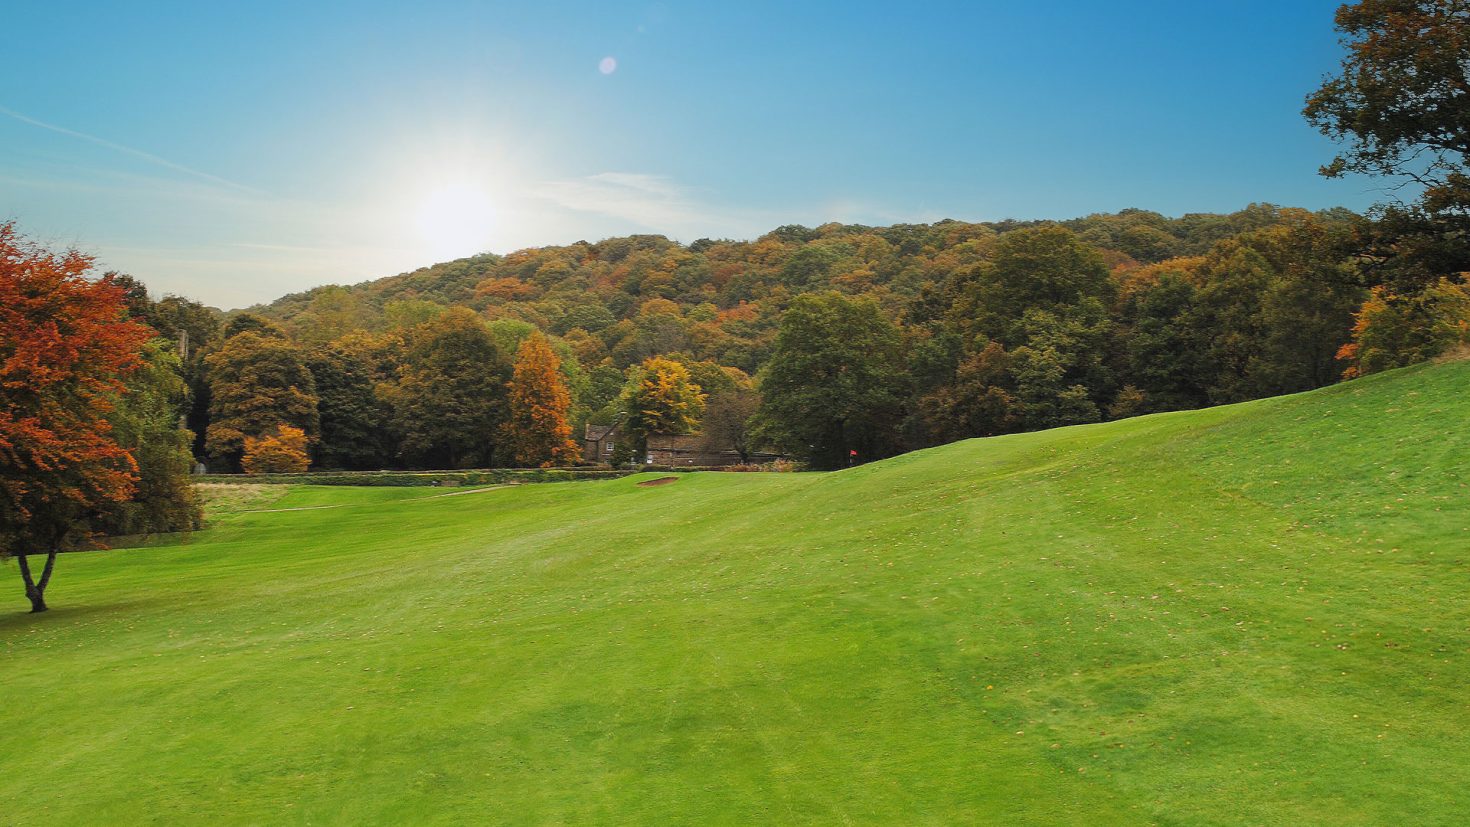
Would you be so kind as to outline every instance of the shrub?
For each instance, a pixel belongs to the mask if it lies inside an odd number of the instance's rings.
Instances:
[[[310,463],[307,451],[307,438],[303,429],[288,425],[280,425],[275,434],[262,437],[246,437],[245,450],[242,460],[242,467],[245,473],[253,475],[264,473],[295,473],[304,472]]]

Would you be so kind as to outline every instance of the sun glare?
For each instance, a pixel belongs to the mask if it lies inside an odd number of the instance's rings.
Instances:
[[[473,185],[457,183],[443,186],[430,192],[420,204],[416,218],[418,232],[427,249],[437,262],[487,251],[491,234],[494,212],[491,200],[484,191]]]

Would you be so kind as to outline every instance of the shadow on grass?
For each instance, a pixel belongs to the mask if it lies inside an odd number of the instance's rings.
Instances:
[[[58,626],[70,625],[73,621],[90,619],[100,615],[122,612],[132,612],[152,605],[157,601],[149,600],[134,600],[99,604],[68,605],[52,606],[47,612],[32,614],[25,608],[13,613],[7,610],[0,611],[0,633],[47,625]],[[23,595],[15,602],[21,606],[25,606],[25,600]]]

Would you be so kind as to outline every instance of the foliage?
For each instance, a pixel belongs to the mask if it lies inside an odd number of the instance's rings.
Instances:
[[[904,381],[901,341],[897,330],[871,299],[850,299],[833,292],[797,296],[784,316],[771,359],[758,381],[763,395],[760,411],[763,432],[787,453],[807,459],[818,468],[835,468],[849,464],[854,453],[863,462],[889,455],[897,449],[897,426],[902,416]]]
[[[1025,335],[1017,324],[1029,310],[1064,316],[1087,300],[1109,302],[1115,289],[1101,257],[1068,229],[1054,224],[1019,230],[1003,235],[995,246],[993,260],[974,269],[957,305],[959,327],[986,335],[1012,347],[1023,344]]]
[[[506,384],[510,377],[510,366],[483,323],[472,311],[454,307],[411,331],[397,380],[381,390],[392,411],[392,424],[400,437],[399,450],[403,460],[420,467],[457,468],[488,466],[495,460],[497,437],[506,418]]]
[[[205,446],[210,456],[229,470],[238,470],[247,439],[273,434],[282,424],[300,428],[312,442],[320,432],[320,417],[314,377],[306,365],[306,356],[301,347],[283,337],[246,330],[229,337],[205,359],[209,380],[211,418],[206,433]]]
[[[549,467],[574,463],[579,457],[580,449],[571,437],[571,427],[567,419],[571,403],[559,360],[545,336],[536,331],[520,343],[509,388],[508,419],[504,427],[504,438],[512,463],[529,467]]]
[[[383,467],[385,457],[382,436],[385,414],[377,398],[369,360],[341,345],[329,345],[315,349],[306,356],[306,365],[313,378],[320,423],[320,437],[315,447],[315,464],[322,468],[358,470]]]
[[[1307,98],[1304,114],[1313,125],[1345,147],[1321,172],[1328,177],[1358,174],[1396,178],[1395,191],[1409,185],[1418,190],[1418,199],[1408,203],[1397,199],[1376,209],[1376,221],[1359,223],[1357,241],[1366,266],[1387,290],[1404,297],[1433,287],[1437,280],[1470,270],[1470,111],[1464,104],[1470,89],[1470,7],[1461,0],[1361,0],[1341,6],[1335,19],[1347,50],[1338,72]]]
[[[918,438],[921,444],[936,444],[974,437],[995,435],[1008,432],[1017,427],[1020,414],[1015,395],[1015,385],[1011,372],[1011,357],[998,342],[988,341],[960,362],[953,382],[940,387],[918,400],[916,416],[924,434]]]
[[[144,348],[141,367],[130,375],[110,417],[115,439],[135,460],[139,471],[136,489],[128,499],[108,509],[96,527],[107,535],[135,535],[188,531],[201,527],[202,510],[191,481],[194,462],[191,451],[193,435],[179,424],[188,407],[187,392],[178,355],[160,337]]]
[[[223,331],[222,338],[229,339],[244,333],[251,333],[269,337],[285,338],[286,334],[280,325],[269,319],[253,313],[238,313],[230,318]]]
[[[1351,342],[1343,346],[1338,356],[1351,363],[1343,375],[1348,378],[1432,359],[1456,348],[1470,346],[1470,283],[1443,279],[1438,283],[1410,296],[1400,296],[1376,287],[1357,313]]]
[[[655,357],[647,360],[631,373],[624,395],[625,418],[623,432],[632,436],[640,453],[649,434],[687,434],[696,431],[704,412],[706,398],[699,386],[692,381],[689,370],[680,362]]]
[[[1348,364],[1338,357],[1369,287],[1386,283],[1396,295],[1412,295],[1462,260],[1470,270],[1470,243],[1439,234],[1422,213],[1384,213],[1371,222],[1340,209],[1314,212],[1256,204],[1229,215],[1193,214],[1172,218],[1139,209],[1060,222],[937,222],[930,225],[785,227],[752,241],[704,240],[686,247],[653,235],[524,250],[505,256],[478,256],[360,285],[314,289],[232,317],[230,329],[309,344],[322,432],[314,450],[317,467],[441,467],[516,463],[512,451],[496,449],[508,412],[504,383],[513,381],[505,358],[488,358],[488,371],[463,362],[447,372],[422,334],[437,323],[482,328],[505,357],[538,330],[558,358],[570,401],[566,416],[573,434],[635,413],[616,458],[637,458],[645,429],[630,403],[650,359],[678,362],[708,397],[751,385],[751,374],[795,375],[779,363],[794,355],[777,347],[783,320],[804,296],[829,292],[870,302],[899,339],[883,356],[886,376],[861,447],[840,448],[825,438],[826,467],[846,465],[854,449],[861,460],[953,439],[1091,421],[1107,416],[1195,407],[1310,389],[1336,381]],[[195,378],[190,425],[208,433],[209,385]],[[807,456],[818,442],[788,431],[779,440]],[[781,428],[763,416],[760,430],[775,440]],[[314,354],[331,351],[359,364],[355,368]],[[693,430],[697,422],[651,427]]]
[[[140,350],[152,331],[126,318],[123,289],[109,275],[97,280],[88,279],[92,259],[73,251],[56,255],[22,239],[11,224],[0,224],[0,555],[17,557],[33,612],[46,611],[44,593],[52,574],[57,551],[65,544],[85,538],[96,519],[135,492],[138,463],[117,440],[111,420],[124,380],[140,366]],[[32,578],[27,555],[46,554],[46,564],[40,578]]]
[[[273,433],[260,436],[246,438],[241,467],[246,474],[297,473],[306,471],[309,464],[308,445],[306,434],[302,429],[283,424]]]
[[[760,406],[760,395],[749,387],[733,387],[710,394],[700,428],[703,438],[703,446],[706,451],[718,452],[732,450],[738,454],[742,463],[747,463],[757,444],[752,424]]]
[[[1402,177],[1424,186],[1421,204],[1427,214],[1444,219],[1463,229],[1470,225],[1470,116],[1464,101],[1470,90],[1466,67],[1470,65],[1470,7],[1462,0],[1360,0],[1341,6],[1335,17],[1348,51],[1338,75],[1328,78],[1308,99],[1303,113],[1314,126],[1336,141],[1348,143],[1344,151],[1323,168],[1323,174],[1334,177],[1350,173]]]

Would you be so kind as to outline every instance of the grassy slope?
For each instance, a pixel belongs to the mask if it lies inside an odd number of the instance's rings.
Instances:
[[[1470,804],[1465,684],[1470,681],[1470,473],[1470,362],[1390,373],[1318,392],[1231,407],[958,444],[832,475],[690,475],[667,487],[637,488],[631,480],[532,486],[427,500],[421,490],[298,489],[260,508],[345,507],[230,515],[185,546],[66,557],[59,566],[50,615],[0,614],[0,799],[4,823],[270,822],[730,823],[820,821],[928,823],[1456,823]],[[23,608],[13,567],[5,567],[12,608]]]

